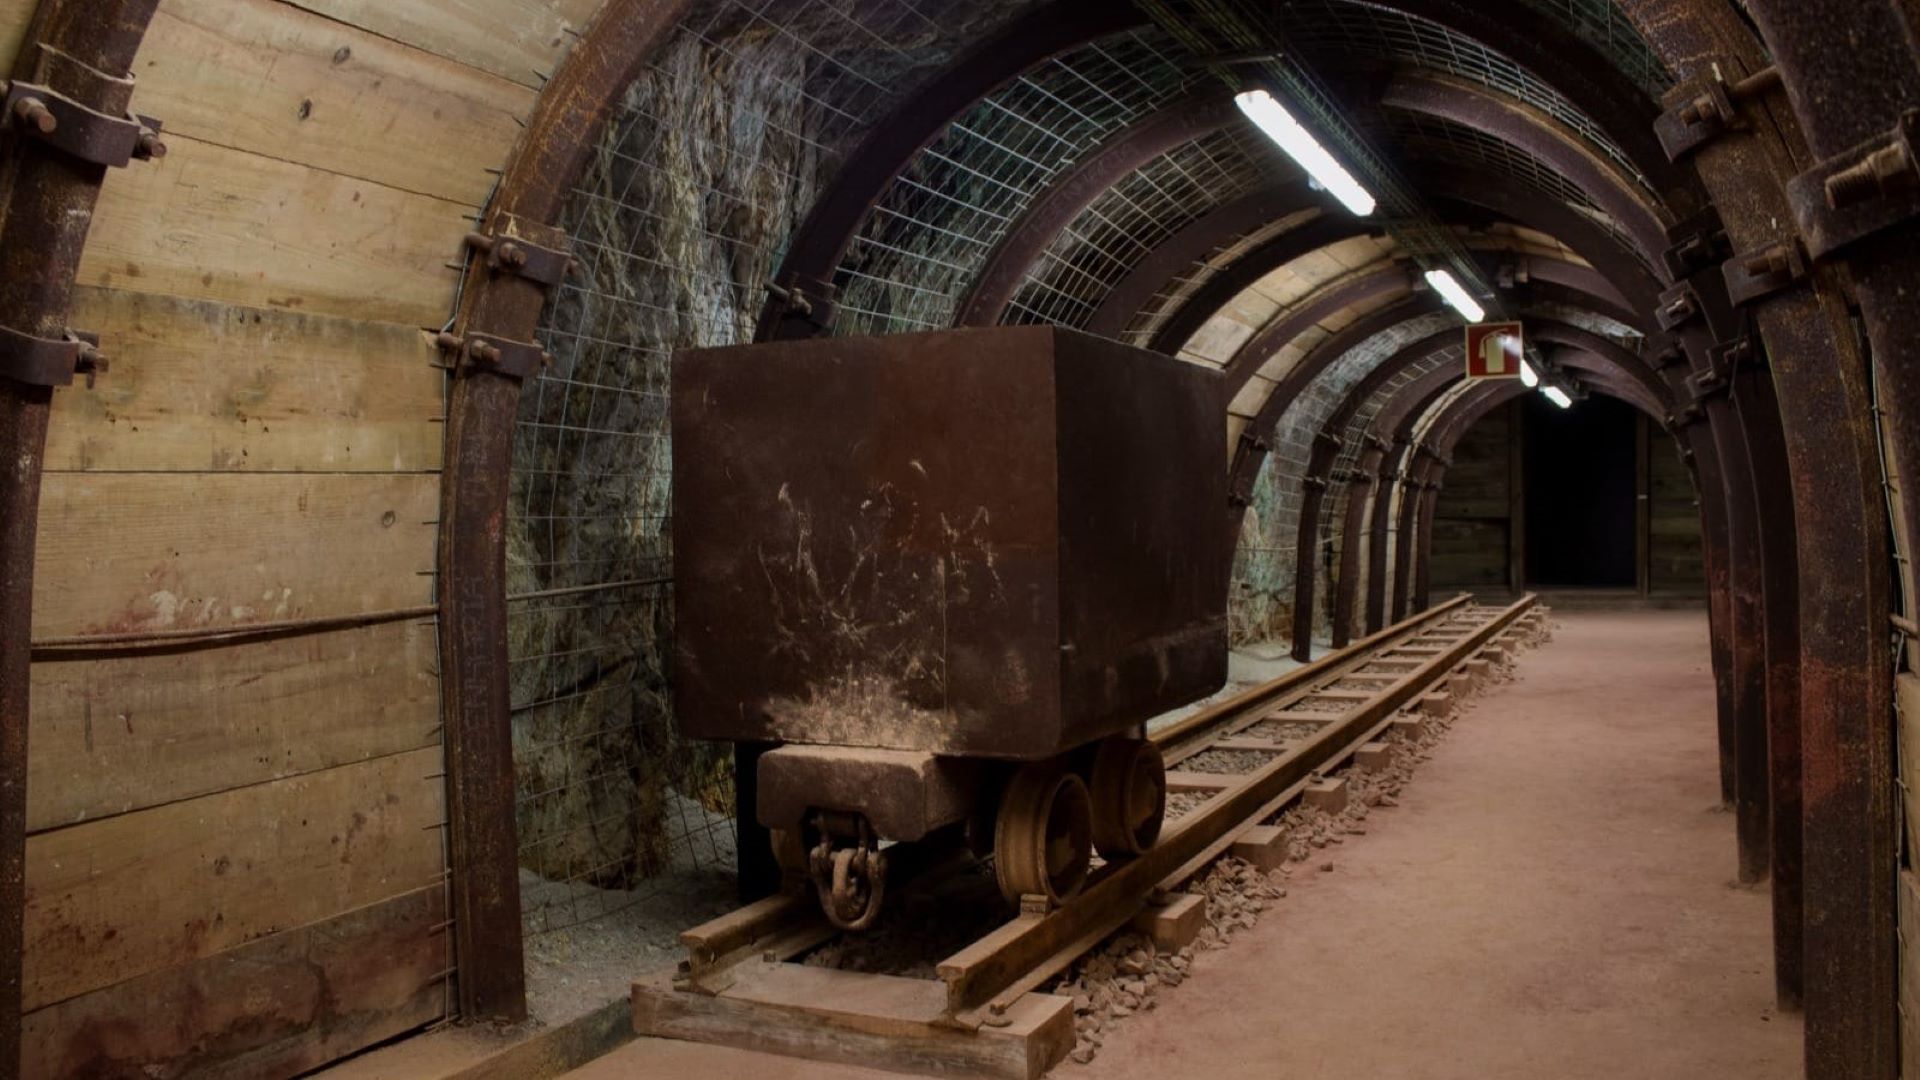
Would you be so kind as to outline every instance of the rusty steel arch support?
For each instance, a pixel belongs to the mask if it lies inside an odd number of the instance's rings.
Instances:
[[[1124,129],[1059,176],[1027,206],[990,254],[956,308],[955,326],[990,326],[998,323],[1029,270],[1056,237],[1100,195],[1149,162],[1178,147],[1221,130],[1238,120],[1239,112],[1230,99],[1210,94],[1178,101]]]
[[[1150,340],[1148,348],[1173,355],[1218,311],[1271,271],[1305,255],[1340,242],[1362,236],[1383,234],[1384,230],[1378,223],[1344,214],[1328,214],[1310,220],[1267,241],[1225,267],[1172,312]]]
[[[21,1069],[28,729],[30,710],[32,612],[41,479],[53,390],[70,383],[77,370],[105,370],[105,363],[82,347],[69,328],[73,288],[108,164],[95,152],[70,146],[48,126],[45,137],[30,136],[22,119],[0,134],[0,345],[0,452],[9,466],[0,475],[0,1077],[17,1077]],[[27,29],[10,76],[22,86],[43,88],[43,114],[55,95],[111,121],[127,116],[134,85],[132,67],[159,0],[43,0]]]
[[[1414,290],[1415,271],[1410,264],[1396,261],[1375,270],[1362,272],[1333,281],[1291,305],[1262,327],[1237,350],[1225,366],[1227,399],[1232,400],[1258,372],[1262,366],[1302,333],[1326,319],[1356,306]]]
[[[1117,338],[1137,314],[1176,277],[1225,244],[1271,224],[1300,213],[1330,208],[1331,201],[1304,181],[1296,181],[1262,189],[1228,203],[1192,222],[1160,244],[1136,265],[1099,305],[1084,328],[1088,333]]]
[[[1143,25],[1147,19],[1130,4],[1099,0],[1055,0],[1022,15],[968,51],[881,122],[845,162],[792,239],[775,281],[803,295],[832,297],[834,272],[869,213],[915,156],[953,122],[996,89],[1050,59],[1098,39]],[[768,298],[757,325],[756,341],[817,336],[823,329],[777,298]]]
[[[1462,379],[1463,371],[1436,371],[1407,388],[1381,408],[1367,437],[1387,450],[1374,464],[1369,508],[1376,524],[1393,502],[1397,487],[1406,475],[1409,461],[1423,449],[1413,435],[1421,416]],[[1357,558],[1350,568],[1344,561],[1338,591],[1342,601],[1335,635],[1351,629],[1359,566]],[[1366,547],[1368,562],[1368,602],[1371,607],[1379,578],[1386,570],[1383,528],[1369,527]],[[1342,549],[1359,552],[1363,511],[1350,502],[1343,524]]]
[[[1888,1080],[1899,1072],[1894,871],[1899,844],[1891,759],[1892,729],[1886,524],[1867,366],[1853,339],[1839,272],[1818,258],[1810,270],[1748,299],[1771,365],[1792,485],[1798,580],[1799,723],[1773,716],[1775,738],[1799,740],[1773,757],[1774,791],[1786,787],[1785,771],[1799,764],[1805,915],[1798,949],[1788,938],[1776,879],[1776,981],[1784,1004],[1793,1001],[1792,972],[1803,974],[1808,1075]],[[1734,96],[1727,88],[1760,69],[1765,54],[1738,12],[1699,0],[1628,0],[1622,5],[1684,81],[1669,98],[1675,112],[1698,97],[1744,121],[1739,132],[1704,131],[1705,138],[1683,146],[1713,196],[1740,271],[1761,254],[1805,241],[1815,255],[1830,254],[1825,180],[1862,158],[1853,148],[1866,135],[1890,131],[1900,111],[1916,105],[1911,28],[1894,3],[1784,5],[1766,0],[1747,6],[1769,48],[1811,152],[1823,161],[1802,174],[1798,132],[1766,94]],[[1869,243],[1852,254],[1870,337],[1885,359],[1909,357],[1913,333],[1887,333],[1912,315],[1910,298],[1897,314],[1866,297],[1883,264]],[[1853,224],[1871,221],[1872,205],[1853,209]]]
[[[1339,402],[1316,436],[1302,485],[1316,490],[1302,501],[1297,533],[1295,589],[1295,635],[1293,654],[1297,660],[1304,651],[1310,660],[1312,613],[1318,572],[1300,573],[1299,567],[1318,568],[1321,503],[1319,495],[1333,478],[1330,472],[1341,443],[1340,432],[1346,428],[1353,415],[1391,379],[1457,338],[1460,332],[1449,328],[1409,344],[1367,373]],[[1350,589],[1345,582],[1351,549],[1343,548],[1330,620],[1335,648],[1346,645],[1349,624],[1343,614],[1351,607]],[[1357,464],[1348,479],[1348,511],[1354,506],[1355,484],[1372,475],[1385,448],[1370,432]],[[1299,613],[1308,612],[1304,623]]]
[[[448,834],[452,868],[450,891],[460,1013],[466,1019],[522,1020],[526,1014],[506,638],[505,530],[513,432],[522,376],[474,360],[463,346],[452,350],[439,546],[441,698],[447,748]],[[480,233],[562,250],[568,245],[554,224],[620,96],[673,29],[691,0],[610,0],[542,92],[479,226]],[[517,273],[495,271],[484,258],[469,260],[450,340],[532,341],[545,298],[547,286]]]
[[[1447,120],[1519,148],[1569,181],[1621,227],[1642,251],[1661,252],[1667,245],[1665,238],[1672,216],[1645,198],[1635,182],[1575,132],[1526,103],[1465,80],[1423,71],[1397,72],[1382,92],[1381,107]]]
[[[1674,212],[1684,215],[1706,200],[1695,178],[1668,163],[1650,127],[1658,108],[1645,91],[1595,48],[1542,8],[1524,4],[1489,4],[1481,0],[1369,0],[1379,6],[1432,22],[1484,45],[1517,64],[1564,97],[1596,125],[1649,180]]]
[[[1424,440],[1432,447],[1427,469],[1422,478],[1421,500],[1416,519],[1416,546],[1411,603],[1415,610],[1425,610],[1429,600],[1432,523],[1445,472],[1451,462],[1453,448],[1463,433],[1487,413],[1525,392],[1526,387],[1507,381],[1492,385],[1473,387],[1456,397],[1438,403],[1426,412]]]

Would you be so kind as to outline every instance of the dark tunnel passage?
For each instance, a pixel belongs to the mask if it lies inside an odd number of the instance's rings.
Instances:
[[[1630,587],[1636,583],[1637,466],[1636,419],[1632,407],[1618,401],[1597,396],[1562,410],[1538,395],[1527,395],[1519,417],[1524,451],[1522,465],[1525,514],[1524,579],[1529,587]]]

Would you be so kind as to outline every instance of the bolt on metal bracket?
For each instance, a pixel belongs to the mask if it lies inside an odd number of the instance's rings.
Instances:
[[[0,376],[28,386],[59,387],[70,385],[77,373],[84,376],[87,387],[94,387],[95,376],[108,370],[108,361],[98,348],[98,336],[90,333],[68,331],[58,338],[43,338],[10,328],[0,326]]]
[[[782,282],[767,282],[764,289],[784,307],[784,314],[798,316],[818,329],[830,329],[837,307],[835,288],[831,284],[817,281],[803,281],[796,277],[790,277]]]
[[[577,262],[568,251],[538,244],[520,237],[474,232],[466,234],[464,243],[483,257],[489,271],[511,273],[546,287],[555,286],[578,269]]]
[[[1810,258],[1818,262],[1844,247],[1920,217],[1920,108],[1905,110],[1890,131],[1823,160],[1787,182],[1785,194]]]
[[[160,140],[161,121],[129,113],[119,118],[93,109],[43,85],[14,80],[5,84],[4,113],[0,113],[0,125],[20,132],[80,160],[110,168],[124,167],[131,161],[164,158],[167,146]]]
[[[1736,255],[1722,264],[1722,273],[1730,301],[1736,306],[1745,306],[1787,289],[1804,280],[1808,272],[1808,262],[1799,241],[1789,239],[1748,254]]]
[[[1699,300],[1691,284],[1683,281],[1660,294],[1656,317],[1663,330],[1671,331],[1699,315],[1701,310]]]
[[[469,331],[464,337],[446,332],[437,335],[436,344],[454,357],[454,368],[458,368],[460,361],[502,374],[524,379],[538,374],[552,363],[553,357],[537,343],[516,341]]]
[[[1771,65],[1733,83],[1727,83],[1717,63],[1711,66],[1707,74],[1676,89],[1668,98],[1677,102],[1654,119],[1653,129],[1670,161],[1675,161],[1726,132],[1746,128],[1746,123],[1740,112],[1740,105],[1779,87],[1781,78],[1778,68]]]

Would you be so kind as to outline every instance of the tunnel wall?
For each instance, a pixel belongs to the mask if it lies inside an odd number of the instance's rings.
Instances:
[[[445,381],[431,337],[452,309],[463,235],[486,198],[569,28],[585,22],[600,0],[163,0],[137,57],[133,109],[163,120],[168,156],[108,173],[80,269],[72,326],[100,333],[110,372],[54,394],[39,524],[29,745],[24,1074],[33,1076],[226,1071],[237,1076],[294,1074],[447,1015],[449,997],[444,786],[433,603]],[[13,58],[35,3],[0,0],[0,57]]]
[[[1522,506],[1515,496],[1513,450],[1518,441],[1515,429],[1523,402],[1518,400],[1489,413],[1459,439],[1436,504],[1430,574],[1435,596],[1454,589],[1502,590],[1507,588],[1514,531],[1513,513]],[[1649,495],[1646,548],[1649,589],[1656,593],[1704,596],[1700,520],[1690,472],[1672,440],[1656,428],[1648,440],[1644,486]],[[1538,467],[1539,463],[1526,461],[1523,468]]]

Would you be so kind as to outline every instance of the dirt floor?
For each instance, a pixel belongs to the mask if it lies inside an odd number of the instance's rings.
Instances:
[[[1564,614],[1549,645],[1523,655],[1517,680],[1479,699],[1399,797],[1338,849],[1333,872],[1296,874],[1287,899],[1225,949],[1196,956],[1190,978],[1111,1030],[1093,1064],[1056,1069],[1062,1080],[1179,1076],[1420,1080],[1763,1079],[1800,1076],[1800,1024],[1772,1011],[1767,895],[1734,887],[1732,817],[1719,810],[1705,616],[1696,611]],[[582,1080],[736,1074],[771,1080],[889,1075],[643,1039],[571,1075]]]
[[[1518,680],[1478,701],[1407,787],[1397,808],[1375,815],[1369,835],[1345,843],[1334,874],[1301,875],[1278,911],[1224,951],[1202,955],[1193,977],[1150,1012],[1118,1027],[1092,1066],[1059,1069],[1060,1077],[1390,1077],[1396,1080],[1579,1080],[1595,1078],[1764,1080],[1800,1076],[1800,1023],[1773,1012],[1767,896],[1734,887],[1733,821],[1718,808],[1713,706],[1703,613],[1655,611],[1558,615],[1554,642],[1521,658]]]

